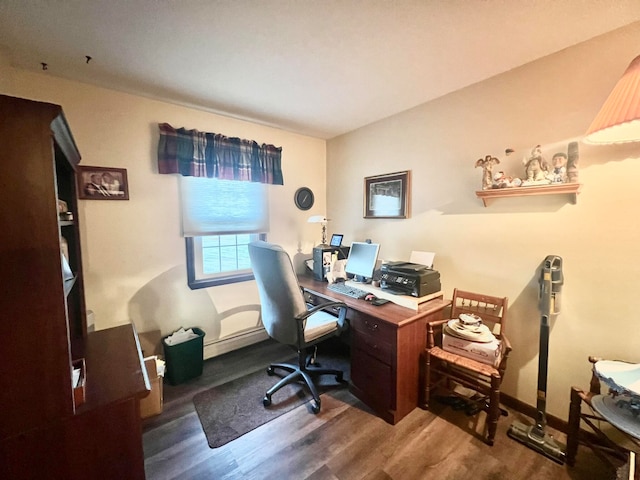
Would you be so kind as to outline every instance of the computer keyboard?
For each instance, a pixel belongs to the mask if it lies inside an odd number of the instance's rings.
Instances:
[[[347,285],[343,282],[339,282],[335,283],[328,284],[327,288],[332,291],[339,293],[358,299],[362,298],[370,292]]]

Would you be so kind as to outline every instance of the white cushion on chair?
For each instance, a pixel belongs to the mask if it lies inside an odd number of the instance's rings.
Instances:
[[[338,329],[338,323],[336,317],[324,311],[318,311],[307,318],[304,333],[304,339],[307,343],[312,341],[319,337]]]

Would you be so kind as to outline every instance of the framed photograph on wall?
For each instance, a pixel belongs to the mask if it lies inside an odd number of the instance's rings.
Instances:
[[[105,167],[79,166],[77,178],[78,198],[81,199],[106,200],[129,200],[129,190],[126,169]]]
[[[410,186],[410,171],[399,172],[369,177],[365,177],[364,182],[364,218],[409,218]]]

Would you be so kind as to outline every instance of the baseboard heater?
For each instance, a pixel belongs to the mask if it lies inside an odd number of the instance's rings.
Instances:
[[[210,342],[206,342],[206,335],[205,338],[203,356],[205,360],[211,358],[263,341],[270,338],[263,327],[256,327],[249,330],[244,330],[231,336],[220,339],[217,339]]]

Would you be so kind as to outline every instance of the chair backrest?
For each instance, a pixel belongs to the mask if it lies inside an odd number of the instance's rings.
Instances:
[[[298,331],[295,317],[307,311],[307,306],[292,263],[288,253],[279,246],[263,241],[257,241],[249,244],[248,249],[254,275],[258,287],[261,305],[261,317],[265,328],[270,337],[281,343],[298,346]]]
[[[497,297],[459,290],[455,288],[453,294],[451,313],[451,318],[456,318],[462,313],[471,313],[480,316],[485,324],[490,324],[495,335],[500,335],[505,334],[508,303],[508,297]],[[498,325],[497,329],[494,327]]]

